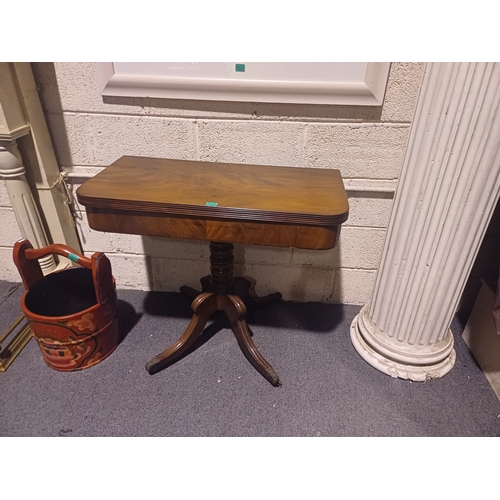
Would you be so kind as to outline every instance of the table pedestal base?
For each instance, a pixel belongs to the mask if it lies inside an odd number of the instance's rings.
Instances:
[[[262,297],[256,297],[250,294],[251,283],[246,277],[235,277],[229,291],[230,295],[235,295],[241,298],[248,309],[263,307],[282,298],[282,294],[278,292]],[[200,292],[193,288],[186,286],[181,286],[180,291],[192,301],[201,293],[215,292],[215,288],[212,284],[212,275],[208,275],[200,279],[200,283],[202,288]]]
[[[279,377],[270,364],[266,361],[253,342],[245,318],[247,309],[243,300],[237,295],[230,293],[237,280],[233,280],[233,245],[228,243],[210,243],[211,255],[211,270],[210,283],[206,284],[206,279],[202,279],[202,287],[215,290],[209,292],[203,291],[194,298],[191,306],[194,314],[185,332],[171,347],[148,362],[146,368],[150,374],[154,374],[171,364],[183,355],[194,343],[199,338],[211,316],[217,311],[224,311],[229,320],[233,332],[243,353],[252,366],[274,386],[282,386]],[[273,294],[259,300],[247,295],[257,305],[281,298],[281,294]],[[239,280],[248,293],[250,282],[244,278]],[[191,294],[194,290],[188,287],[183,287],[184,293]]]

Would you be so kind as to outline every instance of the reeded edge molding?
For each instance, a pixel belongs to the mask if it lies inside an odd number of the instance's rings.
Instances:
[[[378,370],[394,378],[399,378],[422,382],[427,380],[440,378],[447,374],[454,366],[456,359],[456,354],[453,348],[453,335],[449,329],[448,334],[451,340],[451,348],[444,359],[423,364],[423,355],[417,355],[418,359],[418,364],[406,363],[396,359],[397,355],[393,357],[388,357],[376,351],[372,346],[367,343],[365,339],[373,334],[367,330],[362,320],[363,316],[369,310],[369,305],[365,305],[360,312],[354,319],[351,324],[350,333],[352,343],[355,349],[358,353],[365,361]],[[403,353],[403,358],[406,354],[407,353]],[[431,359],[436,356],[430,356]]]
[[[278,222],[290,224],[299,224],[324,227],[329,227],[341,224],[347,220],[349,215],[348,211],[337,215],[325,216],[287,212],[270,211],[247,209],[240,209],[220,206],[207,209],[203,206],[193,205],[183,205],[142,201],[132,201],[103,198],[93,198],[81,194],[78,187],[76,194],[77,200],[79,204],[92,208],[110,209],[128,211],[138,211],[148,213],[156,213],[174,215],[226,219],[253,222]]]

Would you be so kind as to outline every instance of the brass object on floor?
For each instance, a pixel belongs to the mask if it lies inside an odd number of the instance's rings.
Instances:
[[[21,314],[0,338],[0,372],[5,372],[32,337],[32,333],[24,314]],[[6,347],[2,349],[1,343],[5,341],[19,326],[19,330]]]

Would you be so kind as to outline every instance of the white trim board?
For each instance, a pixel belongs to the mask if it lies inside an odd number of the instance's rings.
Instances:
[[[139,97],[203,100],[310,104],[382,106],[390,67],[390,62],[378,63],[371,62],[351,63],[259,63],[255,62],[247,63],[145,63],[100,62],[94,63],[100,93],[104,96]]]

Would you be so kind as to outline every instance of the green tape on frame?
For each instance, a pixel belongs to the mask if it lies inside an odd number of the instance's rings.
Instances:
[[[79,259],[80,258],[76,255],[72,253],[69,253],[68,255],[68,259],[76,263],[78,263]]]

